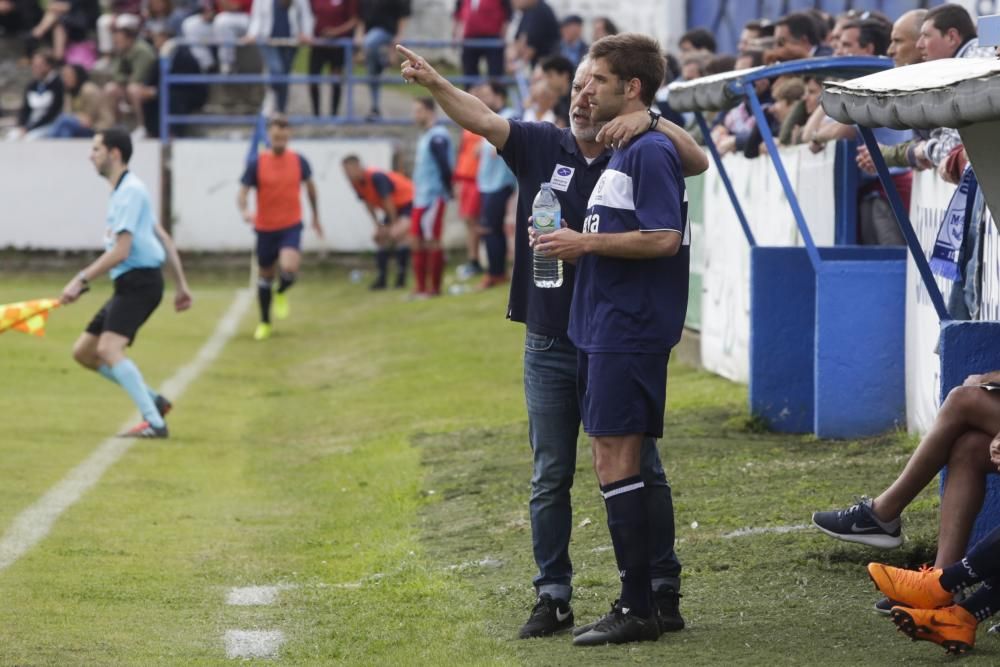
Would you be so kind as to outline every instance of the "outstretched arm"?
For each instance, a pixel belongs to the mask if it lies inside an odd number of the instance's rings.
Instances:
[[[459,125],[485,138],[498,149],[502,149],[509,137],[510,129],[508,121],[494,112],[476,97],[455,87],[431,67],[424,58],[400,45],[396,45],[397,51],[407,59],[401,65],[401,72],[404,80],[418,84],[426,88],[440,106],[446,115]]]

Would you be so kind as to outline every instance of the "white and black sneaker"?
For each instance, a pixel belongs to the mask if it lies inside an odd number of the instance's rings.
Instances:
[[[826,534],[841,540],[863,544],[874,547],[886,549],[898,547],[902,543],[901,522],[899,518],[884,523],[873,514],[871,498],[863,497],[856,504],[846,509],[813,513],[812,518],[813,524]]]
[[[519,631],[518,638],[523,639],[549,636],[571,629],[574,623],[573,611],[568,602],[551,597],[548,593],[543,593],[538,598],[529,618]]]
[[[573,642],[573,646],[594,646],[658,640],[660,633],[655,612],[646,619],[631,613],[629,609],[621,606],[620,601],[616,600],[609,613],[600,619],[586,631],[575,636]]]

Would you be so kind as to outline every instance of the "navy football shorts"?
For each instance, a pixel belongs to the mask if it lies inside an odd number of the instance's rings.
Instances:
[[[657,438],[662,437],[665,404],[668,355],[623,353],[589,353],[578,351],[577,391],[584,430],[590,436],[641,434]]]
[[[301,245],[301,238],[303,227],[302,222],[293,226],[273,231],[257,231],[256,251],[258,266],[265,268],[273,266],[277,262],[281,248],[292,248],[298,250]]]

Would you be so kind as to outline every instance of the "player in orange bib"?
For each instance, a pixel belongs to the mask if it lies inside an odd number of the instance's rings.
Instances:
[[[395,247],[398,268],[395,283],[396,288],[405,287],[410,251],[408,241],[414,189],[413,182],[401,173],[364,166],[356,155],[349,155],[342,160],[343,170],[359,198],[365,203],[375,225],[374,240],[377,247],[376,254],[377,278],[369,287],[374,290],[386,288],[387,282],[387,272],[390,255]]]
[[[255,340],[263,340],[271,336],[271,322],[272,288],[277,268],[279,283],[273,297],[275,318],[284,319],[290,314],[286,291],[295,283],[301,262],[300,246],[303,226],[300,193],[300,184],[305,184],[312,214],[312,228],[321,239],[323,232],[319,222],[317,190],[313,181],[310,165],[305,158],[288,148],[291,133],[287,118],[282,114],[275,114],[269,119],[268,130],[271,148],[260,152],[257,158],[249,161],[241,179],[238,201],[239,211],[246,222],[252,224],[257,235],[256,252],[259,270],[258,291],[261,319],[254,333]],[[248,197],[251,187],[257,190],[256,213],[248,208]]]

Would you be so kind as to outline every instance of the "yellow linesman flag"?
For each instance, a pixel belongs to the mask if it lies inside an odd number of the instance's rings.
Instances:
[[[37,336],[44,336],[46,322],[50,311],[60,305],[59,299],[44,298],[27,301],[0,305],[0,334],[11,329]]]

